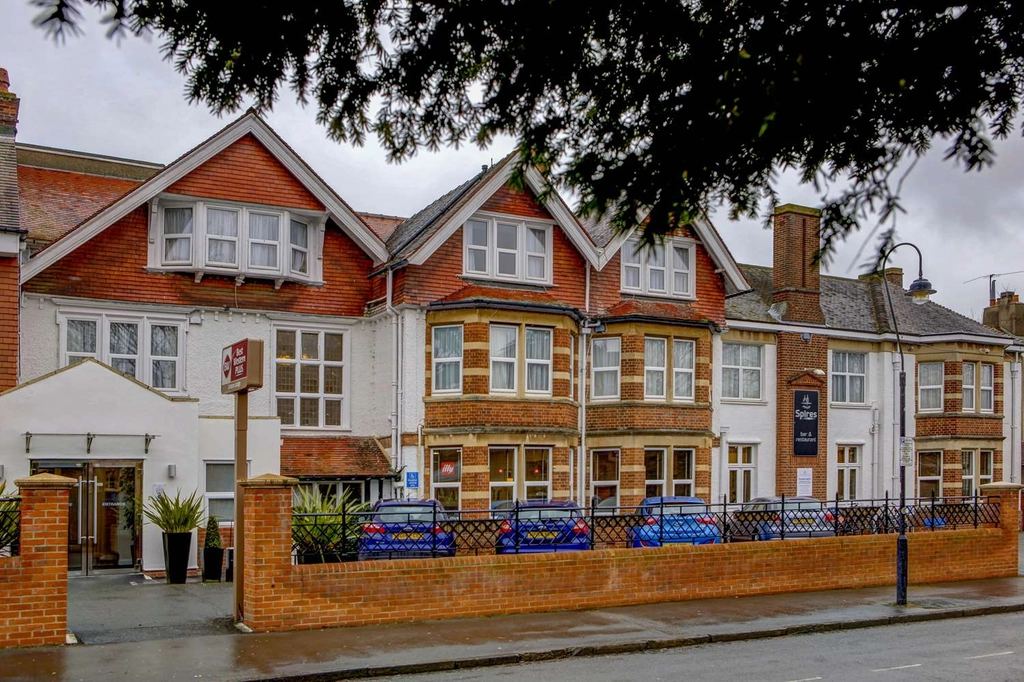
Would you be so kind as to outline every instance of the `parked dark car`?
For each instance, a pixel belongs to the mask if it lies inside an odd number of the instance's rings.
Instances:
[[[730,514],[728,520],[728,529],[730,540],[768,540],[834,536],[842,527],[843,519],[839,511],[814,498],[808,497],[780,497],[772,496],[755,498],[744,504],[741,509]]]
[[[368,520],[362,525],[358,548],[360,560],[377,559],[395,559],[455,556],[455,544],[453,535],[443,529],[447,518],[443,506],[434,499],[419,501],[397,500],[379,500],[373,506]]]
[[[639,505],[637,513],[639,524],[630,528],[627,532],[631,547],[657,547],[669,544],[713,544],[722,542],[722,534],[717,518],[702,499],[695,497],[650,497],[644,499]]]
[[[517,502],[505,513],[498,531],[495,549],[498,554],[531,553],[574,551],[590,549],[590,528],[581,511],[575,503],[570,501],[553,501],[531,500]]]

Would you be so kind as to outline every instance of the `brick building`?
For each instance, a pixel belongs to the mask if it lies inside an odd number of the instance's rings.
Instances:
[[[855,280],[821,276],[817,270],[818,218],[815,210],[785,205],[776,216],[775,267],[740,266],[708,220],[686,226],[655,246],[642,249],[637,237],[578,219],[534,170],[514,184],[511,156],[493,164],[408,219],[355,212],[252,111],[166,166],[16,143],[18,101],[0,77],[0,414],[0,460],[8,480],[45,470],[80,478],[88,536],[105,537],[101,546],[72,546],[81,569],[162,567],[157,536],[135,530],[119,510],[159,489],[199,489],[222,518],[232,512],[232,401],[218,391],[220,348],[244,337],[264,340],[266,386],[250,398],[250,473],[283,472],[335,494],[346,490],[358,498],[435,497],[451,508],[486,511],[522,498],[571,498],[608,507],[633,505],[646,496],[676,494],[738,503],[757,495],[806,491],[818,497],[878,497],[895,492],[895,342],[885,295],[888,286],[906,350],[909,429],[918,450],[907,493],[954,495],[1019,471],[1020,390],[1016,338],[936,305],[912,306],[896,271]]]

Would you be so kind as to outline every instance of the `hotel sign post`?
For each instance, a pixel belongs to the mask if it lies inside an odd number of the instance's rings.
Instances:
[[[247,477],[247,451],[248,393],[263,386],[263,340],[245,339],[224,348],[221,355],[221,394],[236,394],[235,427],[235,461],[234,544],[234,562],[236,567],[234,571],[233,616],[237,622],[243,619],[244,559],[244,525],[241,482]]]

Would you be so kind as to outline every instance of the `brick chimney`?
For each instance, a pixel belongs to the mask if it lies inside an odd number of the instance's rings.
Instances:
[[[1019,296],[1012,292],[1003,292],[995,302],[984,310],[983,317],[983,323],[987,326],[1018,336],[1024,336],[1024,304],[1020,303]]]
[[[20,218],[15,141],[20,101],[9,89],[10,80],[6,69],[0,68],[0,392],[16,385],[18,379],[19,339],[20,255],[25,233],[20,224]]]
[[[784,306],[781,316],[784,321],[824,324],[824,317],[820,305],[820,274],[817,258],[820,248],[820,210],[792,204],[776,207],[774,219],[773,270],[772,295],[773,304],[780,307]]]

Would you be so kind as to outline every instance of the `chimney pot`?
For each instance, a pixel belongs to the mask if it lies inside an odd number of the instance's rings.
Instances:
[[[486,164],[482,164],[481,169],[484,173],[485,172],[488,170],[489,166]]]
[[[5,68],[0,67],[0,92],[9,92],[10,80],[8,72]]]

